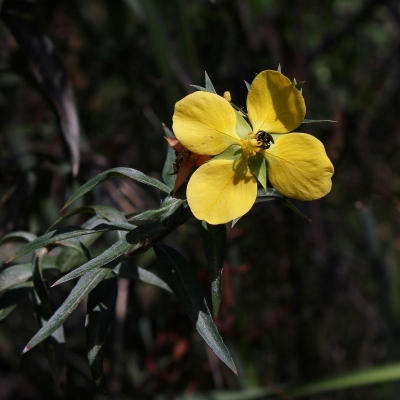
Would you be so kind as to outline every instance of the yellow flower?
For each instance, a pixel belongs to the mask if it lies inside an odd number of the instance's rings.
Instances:
[[[252,83],[247,98],[248,123],[239,112],[234,110],[225,98],[212,93],[200,91],[191,94],[176,103],[173,121],[173,129],[178,140],[190,151],[197,154],[216,156],[196,170],[189,181],[187,189],[187,199],[194,216],[211,224],[222,224],[240,217],[249,211],[257,198],[257,177],[265,188],[265,158],[268,166],[267,171],[268,179],[275,188],[285,196],[301,200],[314,200],[325,196],[331,189],[332,164],[327,156],[323,145],[319,140],[308,134],[291,132],[301,124],[304,118],[306,110],[303,96],[287,77],[276,71],[267,70],[258,74]]]

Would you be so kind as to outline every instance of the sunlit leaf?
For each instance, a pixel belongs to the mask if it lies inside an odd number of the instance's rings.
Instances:
[[[12,232],[1,237],[0,240],[0,244],[1,244],[7,241],[24,240],[30,242],[36,239],[38,237],[34,234],[29,232],[21,231],[15,231],[17,232]]]
[[[145,211],[144,212],[129,218],[128,219],[129,222],[140,222],[157,219],[161,221],[165,219],[174,213],[180,206],[186,202],[186,200],[175,198],[168,195],[163,201],[158,209],[153,209]]]
[[[134,226],[128,224],[116,225],[107,224],[103,223],[104,224],[100,224],[92,229],[83,229],[79,227],[72,227],[74,226],[63,228],[58,230],[52,231],[40,237],[29,243],[20,249],[11,257],[9,261],[27,254],[31,252],[46,246],[68,239],[84,235],[88,235],[96,233],[118,230],[130,230],[134,229]]]
[[[123,255],[129,251],[137,250],[138,248],[146,246],[156,237],[162,233],[168,231],[163,225],[156,223],[151,223],[138,227],[124,236],[106,250],[103,253],[89,261],[80,267],[74,270],[57,281],[53,286],[57,285],[80,276],[91,270],[99,268]]]
[[[357,371],[345,374],[341,376],[322,380],[317,382],[301,386],[290,391],[289,390],[289,395],[295,397],[311,396],[312,395],[323,393],[330,391],[334,391],[383,383],[398,380],[400,380],[400,363],[394,363]]]
[[[138,281],[155,286],[167,291],[168,292],[172,293],[172,291],[168,284],[152,272],[137,266],[124,262],[119,269],[118,275],[125,278],[138,280]]]
[[[106,221],[111,222],[122,223],[122,224],[127,222],[122,212],[114,208],[109,206],[99,205],[92,206],[84,206],[80,207],[70,210],[52,224],[47,231],[49,231],[57,225],[69,218],[76,215],[83,214],[96,214],[100,218]]]
[[[124,177],[129,178],[136,181],[156,188],[168,194],[172,191],[167,185],[154,178],[150,177],[143,173],[137,170],[129,168],[120,167],[118,168],[114,168],[103,172],[91,179],[79,188],[69,199],[64,206],[63,209],[67,207],[73,202],[88,192],[96,186],[105,180],[112,177]]]
[[[30,262],[26,264],[19,264],[9,267],[4,270],[0,272],[0,292],[8,289],[18,285],[27,281],[32,277],[32,266]]]

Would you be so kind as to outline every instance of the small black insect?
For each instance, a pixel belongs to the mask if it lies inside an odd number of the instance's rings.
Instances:
[[[174,175],[178,174],[178,172],[183,162],[187,160],[189,156],[189,151],[186,149],[185,149],[181,151],[175,151],[176,157],[174,161],[173,162],[173,172],[167,174],[170,175]]]
[[[262,130],[261,130],[256,133],[256,138],[260,143],[261,141],[261,145],[260,147],[264,149],[269,149],[271,145],[271,144],[275,144],[274,140],[271,134],[268,133]]]

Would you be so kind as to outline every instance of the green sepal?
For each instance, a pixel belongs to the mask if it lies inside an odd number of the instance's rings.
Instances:
[[[229,146],[225,151],[214,157],[213,156],[213,160],[217,159],[232,160],[237,160],[241,158],[243,154],[243,152],[241,146],[239,145],[234,144],[234,145]]]
[[[305,82],[306,81],[303,81],[297,82],[295,78],[294,77],[293,84],[300,92],[302,92],[302,88]]]
[[[217,93],[206,71],[205,74],[205,89],[208,91],[216,94]]]
[[[248,91],[249,91],[251,86],[245,79],[244,81],[244,82]]]
[[[259,153],[255,155],[257,156],[251,157],[249,158],[248,163],[250,169],[253,173],[264,189],[265,190],[267,190],[267,172],[265,158]]]
[[[189,85],[201,91],[217,94],[215,89],[207,73],[205,71],[205,87],[204,87],[197,85]]]
[[[240,111],[234,110],[236,115],[236,132],[240,138],[245,139],[247,139],[250,132],[252,132],[252,128],[247,121],[243,118],[243,114]]]

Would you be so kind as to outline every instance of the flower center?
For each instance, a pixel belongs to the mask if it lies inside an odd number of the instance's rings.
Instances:
[[[269,149],[271,145],[275,143],[273,137],[268,133],[264,131],[258,131],[257,133],[249,132],[246,139],[241,139],[241,145],[244,155],[248,157],[252,157],[256,155],[260,151],[265,149]]]

